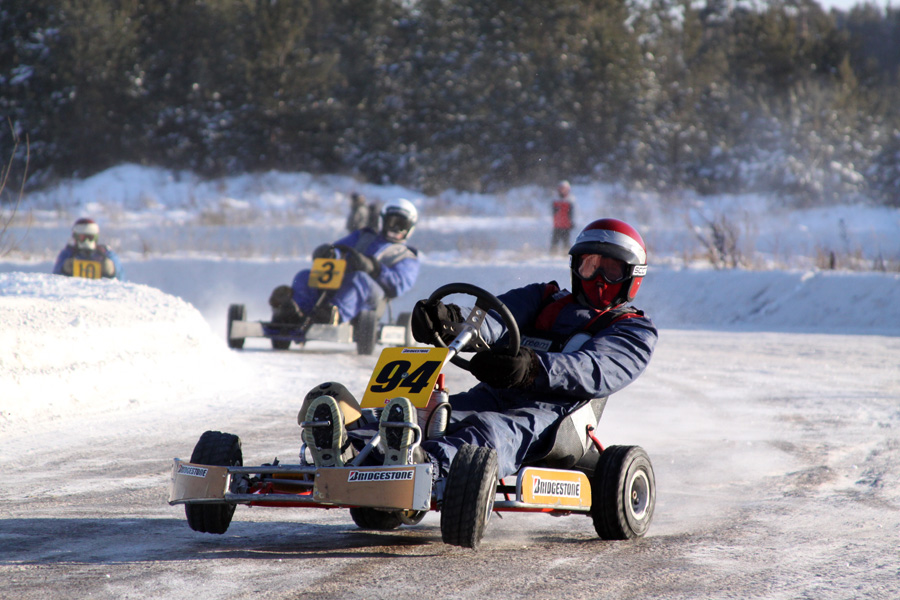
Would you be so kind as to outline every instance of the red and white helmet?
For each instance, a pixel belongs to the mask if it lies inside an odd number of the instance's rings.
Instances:
[[[605,218],[591,222],[579,234],[570,250],[573,292],[579,300],[595,308],[604,309],[632,301],[636,295],[647,272],[647,256],[646,247],[640,234],[629,224],[617,219]]]
[[[72,235],[76,246],[79,250],[88,251],[92,251],[96,249],[97,242],[100,230],[98,224],[92,220],[87,218],[80,218],[74,224],[72,230]]]

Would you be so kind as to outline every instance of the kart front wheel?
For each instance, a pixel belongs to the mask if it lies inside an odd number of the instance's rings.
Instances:
[[[245,305],[233,304],[229,306],[227,328],[227,343],[229,348],[234,349],[242,349],[244,346],[245,338],[232,338],[231,334],[232,330],[232,323],[235,321],[245,321],[247,312]]]
[[[291,339],[285,339],[271,338],[271,344],[273,349],[278,350],[288,350],[291,345]]]
[[[366,507],[355,507],[349,509],[351,517],[356,525],[362,529],[385,531],[392,530],[398,528],[403,522],[400,515],[400,511],[387,511]]]
[[[236,435],[214,431],[206,431],[201,436],[192,453],[190,463],[214,466],[242,466],[242,454],[240,438]],[[235,510],[235,504],[185,504],[185,511],[188,523],[192,530],[205,533],[222,534],[228,529]]]
[[[499,468],[495,449],[464,444],[458,451],[454,459],[446,482],[441,513],[441,530],[444,543],[476,549],[479,545],[492,512],[496,493]]]
[[[601,453],[592,480],[592,491],[593,503],[591,512],[596,532],[604,540],[621,540],[642,537],[647,531],[654,512],[656,496],[655,477],[650,459],[644,450],[638,446],[613,446],[608,447]]]

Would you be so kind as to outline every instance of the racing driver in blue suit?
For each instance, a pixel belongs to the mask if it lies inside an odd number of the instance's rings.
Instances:
[[[74,224],[72,230],[72,240],[58,255],[53,270],[54,274],[72,277],[119,279],[123,280],[122,265],[118,256],[108,245],[99,243],[100,226],[93,220],[88,218],[80,218]]]
[[[281,285],[272,292],[269,302],[273,310],[272,322],[293,324],[301,323],[305,315],[311,316],[312,322],[334,324],[349,322],[365,309],[374,310],[379,316],[383,313],[387,301],[405,293],[416,283],[421,263],[416,250],[406,244],[418,220],[417,209],[410,201],[402,198],[386,202],[380,214],[380,231],[366,228],[355,231],[332,244],[325,244],[313,250],[313,258],[342,258],[346,260],[348,273],[338,289],[320,300],[322,291],[308,286],[310,272],[307,268],[297,273],[291,286]]]

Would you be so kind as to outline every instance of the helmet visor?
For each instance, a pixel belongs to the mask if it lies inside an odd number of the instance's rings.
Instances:
[[[580,279],[587,281],[591,281],[595,279],[599,276],[605,281],[610,284],[620,283],[628,278],[630,274],[629,266],[624,261],[611,257],[598,254],[584,254],[573,257],[573,270]]]
[[[404,239],[410,230],[410,224],[409,220],[405,215],[399,214],[388,214],[383,217],[383,223],[382,230],[386,237],[393,239]]]
[[[97,240],[97,236],[92,234],[74,234],[74,237],[77,243],[81,244],[87,242],[94,242]]]

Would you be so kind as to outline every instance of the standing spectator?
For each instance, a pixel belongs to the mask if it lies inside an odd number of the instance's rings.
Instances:
[[[566,252],[570,244],[570,236],[574,221],[574,199],[571,195],[571,188],[568,181],[561,181],[557,188],[558,196],[553,202],[552,206],[553,222],[553,227],[550,248],[551,254],[555,252],[558,246],[560,254]]]
[[[368,223],[364,226],[375,231],[379,231],[381,228],[381,218],[382,206],[380,202],[375,200],[368,204]]]
[[[122,267],[118,257],[107,245],[98,243],[100,229],[96,222],[87,218],[80,218],[74,224],[72,230],[72,240],[59,254],[53,270],[54,274],[95,279],[104,278],[111,278],[122,279]]]
[[[351,203],[350,212],[347,219],[346,226],[347,230],[351,233],[367,226],[370,221],[370,209],[366,202],[365,197],[355,191],[350,195]]]

